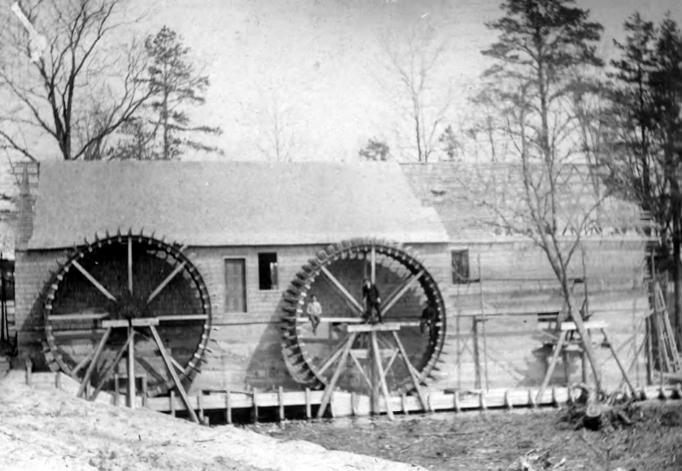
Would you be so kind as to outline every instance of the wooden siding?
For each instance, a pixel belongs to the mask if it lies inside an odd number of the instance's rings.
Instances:
[[[548,326],[538,318],[538,313],[561,310],[561,299],[543,254],[527,242],[512,242],[418,246],[416,251],[439,284],[447,305],[447,338],[434,387],[464,389],[477,387],[476,378],[490,387],[509,387],[537,385],[546,371],[548,350],[542,346],[549,339],[542,330]],[[207,363],[193,385],[193,390],[205,389],[298,387],[290,377],[281,356],[279,323],[282,294],[295,274],[321,247],[317,246],[189,248],[186,252],[203,276],[211,297],[214,329]],[[642,243],[629,241],[591,241],[585,243],[585,261],[591,308],[596,318],[605,320],[609,326],[608,333],[626,365],[631,365],[635,345],[640,345],[643,337],[642,318],[648,311],[645,287],[643,283]],[[43,337],[40,309],[37,297],[63,252],[55,251],[18,252],[16,280],[17,326],[22,355],[31,356],[37,365],[41,365],[40,343]],[[225,305],[225,258],[245,258],[248,312],[230,312]],[[279,287],[275,290],[258,290],[258,256],[259,252],[277,252]],[[469,249],[471,277],[482,281],[468,284],[453,284],[450,274],[450,249]],[[619,381],[617,370],[604,349],[599,349],[598,354],[605,383],[616,386]],[[473,334],[474,316],[482,314],[489,316],[485,324],[485,345],[479,322],[478,336]],[[573,380],[579,378],[579,358],[572,357],[569,369]],[[638,382],[642,384],[644,367],[641,355],[631,371],[639,370]],[[553,379],[563,383],[563,366],[559,365]],[[577,256],[575,276],[582,276],[582,262]],[[479,361],[474,356],[474,337],[478,339]],[[582,294],[583,285],[578,284],[576,296]]]

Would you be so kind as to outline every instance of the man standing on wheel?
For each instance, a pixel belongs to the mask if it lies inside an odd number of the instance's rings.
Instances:
[[[378,322],[383,323],[380,306],[381,300],[378,290],[374,284],[368,279],[363,280],[362,294],[365,310],[363,318],[366,322],[374,323]]]

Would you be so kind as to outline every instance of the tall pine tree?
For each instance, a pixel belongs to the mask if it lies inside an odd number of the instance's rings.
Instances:
[[[181,39],[176,32],[164,25],[159,32],[146,38],[145,44],[148,60],[147,76],[142,80],[149,88],[152,97],[145,105],[143,111],[127,121],[124,131],[126,138],[122,140],[113,155],[114,158],[161,159],[168,160],[178,158],[188,150],[219,151],[216,147],[203,143],[197,136],[221,134],[220,128],[203,125],[194,125],[187,109],[205,104],[205,94],[209,84],[208,77],[197,72],[191,61],[189,48],[183,45]]]
[[[603,64],[594,52],[602,30],[601,24],[590,21],[589,11],[576,7],[574,0],[506,0],[500,5],[504,16],[486,26],[498,34],[498,39],[482,53],[492,59],[494,63],[484,74],[488,102],[497,104],[504,125],[502,132],[518,162],[519,192],[507,200],[507,208],[502,202],[488,205],[496,214],[506,231],[530,237],[545,255],[558,282],[567,310],[567,316],[575,320],[583,335],[579,314],[572,298],[571,262],[599,201],[587,208],[566,203],[575,199],[575,178],[569,177],[570,169],[582,150],[573,138],[577,131],[574,117],[568,112],[576,82]],[[586,346],[588,355],[592,361],[592,351]]]

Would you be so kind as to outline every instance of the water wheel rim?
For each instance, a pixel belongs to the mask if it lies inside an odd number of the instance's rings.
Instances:
[[[411,356],[410,361],[421,382],[430,379],[444,346],[446,317],[443,298],[433,277],[415,255],[399,244],[373,239],[354,239],[332,245],[318,252],[315,257],[301,268],[283,295],[282,334],[282,349],[285,362],[294,379],[313,388],[321,388],[327,386],[332,371],[339,360],[347,335],[340,336],[324,359],[314,358],[309,347],[311,326],[306,314],[310,294],[319,288],[319,279],[329,279],[330,267],[344,259],[372,259],[367,275],[371,282],[382,283],[375,277],[386,274],[384,269],[377,273],[377,264],[382,265],[388,260],[401,266],[407,275],[400,282],[409,289],[421,289],[426,300],[436,310],[432,325],[420,325],[420,312],[413,314],[409,322],[397,322],[403,324],[409,323],[412,330],[426,330],[425,336],[427,340],[418,359]],[[355,302],[351,299],[352,293],[341,294],[347,298],[348,309],[340,316],[321,316],[320,326],[327,322],[347,330],[346,326],[364,322],[359,311],[364,307],[356,289]],[[390,332],[380,332],[376,333],[383,365],[390,367],[400,363],[395,357],[402,358]],[[350,350],[358,352],[349,354],[349,364],[356,367],[360,382],[369,382],[357,364],[369,337],[365,334],[358,334]],[[401,392],[411,389],[411,379],[405,376],[398,385],[394,383],[390,390]],[[384,314],[386,323],[394,321],[391,316],[392,305]],[[383,302],[386,307],[392,300],[390,293]],[[401,325],[398,340],[406,325]]]
[[[164,338],[171,332],[186,328],[195,333],[196,343],[191,352],[185,352],[181,355],[170,354],[181,382],[190,382],[199,371],[208,345],[212,320],[210,299],[206,285],[199,271],[186,255],[180,245],[140,233],[129,232],[101,237],[95,236],[92,241],[86,240],[74,249],[51,277],[44,289],[42,306],[46,347],[45,351],[46,359],[51,366],[75,377],[79,377],[88,363],[88,354],[75,355],[66,348],[67,343],[59,338],[70,335],[82,338],[92,335],[99,340],[106,329],[100,327],[105,320],[139,317],[151,317],[160,319],[158,330]],[[74,312],[64,312],[60,299],[66,286],[76,276],[89,285],[91,290],[98,292],[101,299],[98,310],[78,309]],[[124,273],[115,288],[97,280],[90,265],[107,250],[119,251],[123,254],[125,261],[116,260],[116,264],[122,264]],[[184,292],[191,291],[194,298],[192,302],[193,312],[187,315],[175,315],[155,309],[155,304],[159,304],[178,283],[185,283]],[[135,293],[135,275],[143,268],[135,265],[135,255],[146,258],[146,263],[153,263],[153,258],[158,258],[158,278],[152,281],[157,289],[139,287],[140,295],[132,301],[123,299],[121,293],[132,285]],[[154,395],[164,393],[174,386],[172,380],[158,369],[144,372],[150,376],[148,395]],[[151,334],[138,327],[137,342],[152,344]],[[107,358],[113,360],[116,356],[110,351],[116,349],[111,340],[107,340]],[[64,325],[68,322],[87,327],[82,331]],[[122,333],[117,339],[118,347],[124,340],[120,339],[126,336]],[[148,309],[138,309],[143,303]],[[161,364],[156,358],[154,363]]]

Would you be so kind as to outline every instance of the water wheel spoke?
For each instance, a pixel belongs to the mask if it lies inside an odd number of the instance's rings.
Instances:
[[[133,256],[132,237],[128,237],[127,242],[127,270],[128,290],[131,295],[133,294]]]
[[[118,351],[115,356],[113,360],[106,366],[102,372],[102,375],[95,388],[89,400],[94,401],[97,397],[102,388],[106,382],[110,377],[114,367],[120,362],[123,356],[127,350],[133,339],[133,335],[129,335],[126,341]]]
[[[317,370],[317,374],[322,375],[338,358],[341,354],[344,346],[348,338],[348,334],[338,341],[338,342],[329,354],[325,359]]]
[[[332,285],[342,296],[346,300],[356,313],[362,315],[364,311],[363,307],[357,300],[341,283],[325,266],[320,267],[321,272],[325,275]]]
[[[418,281],[424,273],[423,269],[416,274],[412,275],[391,293],[382,307],[382,315],[386,315],[386,314]]]
[[[84,376],[81,381],[77,395],[77,396],[81,398],[86,389],[91,377],[94,372],[99,358],[103,350],[112,331],[112,327],[108,327],[97,346],[95,350],[92,358]]]
[[[76,267],[95,288],[97,288],[104,296],[113,301],[116,301],[116,297],[114,296],[81,265],[78,261],[74,260],[71,264]]]
[[[173,271],[155,288],[149,296],[147,300],[147,304],[151,303],[176,276],[182,271],[185,266],[187,262],[183,261],[175,267]]]
[[[372,388],[372,384],[365,370],[360,363],[358,359],[352,351],[351,351],[349,355],[353,361],[353,362],[361,374],[367,385],[370,389]]]
[[[381,396],[387,397],[387,391],[406,392],[415,388],[412,383],[420,383],[428,377],[445,342],[445,304],[441,293],[425,266],[411,252],[400,245],[375,239],[362,238],[342,241],[327,247],[297,273],[284,300],[285,304],[284,330],[282,350],[294,380],[316,387],[326,386],[318,415],[322,415],[334,385],[346,390],[366,393],[369,377],[374,407]],[[320,329],[313,335],[310,330],[310,319],[302,314],[312,293],[319,299],[324,313],[319,320]],[[427,313],[437,328],[432,328],[424,335],[418,328]],[[392,333],[399,333],[402,351],[393,340]],[[335,345],[326,342],[337,338],[340,343]],[[428,301],[429,313],[425,311],[424,300]],[[350,360],[342,351],[349,348]],[[351,374],[341,374],[342,369]],[[292,322],[293,313],[298,317]]]

